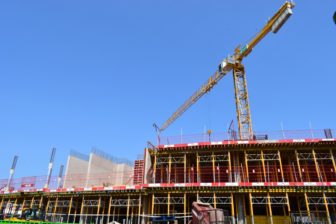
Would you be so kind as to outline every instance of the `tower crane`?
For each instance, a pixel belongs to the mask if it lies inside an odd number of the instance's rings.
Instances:
[[[295,6],[293,2],[286,1],[282,6],[266,24],[258,34],[248,43],[243,45],[239,45],[235,50],[232,56],[229,56],[222,61],[213,75],[190,97],[177,109],[161,127],[158,127],[155,123],[153,126],[159,134],[168,127],[187,110],[194,104],[204,95],[210,91],[223,77],[231,71],[233,71],[234,89],[235,93],[236,111],[238,124],[239,138],[242,139],[251,139],[253,136],[252,124],[250,110],[247,86],[245,71],[242,60],[250,54],[255,46],[270,32],[277,33],[283,25],[292,14],[292,9]]]

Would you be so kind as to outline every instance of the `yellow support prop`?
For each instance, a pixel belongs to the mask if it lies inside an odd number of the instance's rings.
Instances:
[[[46,214],[47,214],[49,210],[50,202],[50,197],[48,197],[48,199],[46,207],[46,212],[45,210]],[[23,205],[23,210],[24,208],[24,203]]]
[[[300,181],[301,183],[303,179],[302,178],[301,168],[298,156],[298,153],[296,149],[295,151],[296,159],[299,173]]]
[[[310,221],[311,221],[311,217],[310,210],[309,206],[308,197],[306,193],[304,193],[304,196],[306,205],[307,213],[309,220]]]
[[[154,213],[154,210],[155,206],[154,208],[155,202],[155,196],[153,192],[152,196],[152,200],[151,211],[151,215],[155,214]]]
[[[270,224],[273,224],[273,220],[272,209],[270,197],[270,195],[268,192],[267,196],[268,204],[267,202],[268,206],[268,212],[269,210],[268,214],[269,213]]]
[[[184,216],[184,224],[186,224],[186,210],[187,202],[186,197],[186,193],[184,193],[184,197],[183,204],[184,202],[183,206],[184,212],[183,210]]]
[[[71,196],[70,201],[68,212],[67,221],[68,224],[69,222],[69,220],[71,212],[73,200],[73,196]]]
[[[83,194],[81,204],[80,216],[80,220],[84,221],[81,219],[83,219],[82,215],[83,217],[83,212],[84,208],[85,198]]]
[[[0,211],[2,211],[2,209],[4,202],[4,197],[3,197],[0,204]]]
[[[99,197],[98,201],[97,214],[96,212],[97,216],[98,217],[100,213],[101,203],[101,197]]]
[[[317,173],[318,179],[320,182],[323,182],[321,178],[319,166],[316,158],[315,150],[313,148],[312,151],[314,161],[315,167]]]
[[[217,202],[216,199],[217,201],[216,197],[216,193],[214,191],[213,196],[214,204],[214,208],[217,208]]]
[[[284,175],[282,163],[281,157],[280,150],[278,150],[278,157],[280,169],[282,180],[282,182],[286,181],[284,179]]]
[[[252,196],[250,192],[249,195],[249,201],[250,209],[251,223],[254,224],[254,214],[253,209]]]
[[[112,196],[109,196],[108,210],[107,223],[111,222],[110,221],[111,210]]]
[[[31,210],[35,201],[35,197],[33,196],[30,204],[30,208]]]
[[[336,165],[332,150],[330,148],[330,153],[331,159],[333,164],[334,172],[336,172]]]
[[[229,178],[229,182],[233,182],[232,176],[231,161],[230,150],[228,153],[228,167],[229,165],[228,170]]]
[[[170,215],[170,194],[168,191],[167,199],[168,197],[167,204],[167,214]]]
[[[55,217],[57,210],[58,205],[57,207],[58,203],[58,196],[56,197],[55,206],[53,210],[53,213],[52,218],[53,216],[53,220],[55,220]]]
[[[231,204],[230,202],[231,208],[231,215],[233,220],[232,221],[236,220],[235,219],[235,214],[234,201],[234,197],[232,192],[231,195]]]
[[[328,224],[332,224],[329,210],[327,199],[325,193],[323,193],[323,197],[324,203],[326,210],[328,222]]]
[[[17,199],[18,201],[17,197],[14,202],[13,209],[13,211],[14,209],[13,214],[15,214],[17,205]]]

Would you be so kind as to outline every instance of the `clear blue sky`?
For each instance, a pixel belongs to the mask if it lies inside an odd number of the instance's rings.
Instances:
[[[283,0],[262,0],[160,1],[154,0],[132,1],[64,1],[19,1],[0,1],[0,104],[1,108],[0,125],[0,178],[7,178],[12,159],[15,154],[20,155],[16,176],[46,175],[51,147],[57,147],[56,167],[65,162],[70,149],[88,153],[94,146],[115,156],[135,159],[138,154],[142,154],[147,140],[155,140],[152,122],[163,123],[176,108],[213,74],[220,60],[230,54],[237,45],[248,41],[283,4]],[[314,1],[298,1],[294,14],[278,34],[267,36],[245,61],[254,130],[279,130],[282,121],[285,129],[308,129],[310,120],[314,129],[329,127],[335,128],[336,115],[335,92],[335,75],[336,27],[332,19],[336,4],[334,0]],[[227,75],[212,92],[203,98],[166,131],[167,136],[179,134],[182,127],[185,134],[202,133],[204,126],[218,132],[226,130],[231,119],[236,119],[232,75]]]

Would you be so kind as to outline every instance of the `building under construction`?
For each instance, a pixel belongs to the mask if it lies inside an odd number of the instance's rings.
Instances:
[[[322,131],[283,132],[288,138],[276,140],[271,139],[241,141],[237,140],[222,140],[218,135],[211,141],[204,141],[188,143],[174,142],[174,138],[170,139],[171,145],[148,146],[143,160],[137,160],[132,171],[128,173],[131,181],[122,185],[111,184],[84,186],[88,182],[95,183],[102,179],[100,175],[85,177],[72,175],[73,183],[84,183],[73,187],[57,187],[57,177],[51,178],[50,188],[43,188],[46,177],[26,178],[14,179],[9,189],[0,191],[0,208],[5,217],[18,217],[30,209],[36,209],[38,217],[48,221],[74,223],[107,223],[113,220],[122,223],[152,223],[168,220],[175,221],[179,223],[188,223],[191,219],[191,206],[194,201],[209,203],[215,208],[219,208],[224,211],[226,223],[335,223],[336,205],[336,166],[335,162],[336,146],[336,139],[332,137],[333,132],[329,129]],[[288,139],[294,135],[299,136],[307,135],[307,138]],[[201,139],[209,136],[194,136],[194,140]],[[62,182],[66,183],[66,175],[62,177]],[[119,175],[115,171],[109,175]]]
[[[53,222],[76,223],[109,223],[113,222],[124,223],[195,223],[192,202],[202,202],[222,211],[225,219],[220,222],[200,222],[198,223],[233,223],[237,224],[254,223],[336,223],[336,165],[335,161],[336,149],[335,131],[331,129],[299,131],[287,131],[260,133],[253,131],[250,112],[245,71],[242,60],[250,54],[255,46],[270,32],[276,33],[292,14],[293,3],[287,1],[248,44],[238,46],[233,55],[223,60],[213,76],[172,115],[161,127],[154,125],[157,132],[158,144],[153,144],[149,142],[143,157],[132,163],[126,160],[116,159],[99,150],[93,150],[89,156],[73,151],[68,158],[65,175],[51,176],[53,157],[50,161],[47,177],[29,177],[12,179],[15,167],[15,160],[8,180],[0,180],[0,214],[2,219],[35,219]],[[227,133],[217,134],[210,132],[197,136],[162,137],[162,132],[200,98],[209,91],[230,71],[233,71],[237,116],[238,132],[231,126]]]

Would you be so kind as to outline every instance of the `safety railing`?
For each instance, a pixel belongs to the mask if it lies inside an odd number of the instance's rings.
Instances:
[[[52,176],[48,188],[52,190],[60,188],[78,188],[93,187],[102,186],[107,187],[125,185],[133,185],[134,174],[132,170],[129,172],[106,172],[86,174],[84,173],[71,174],[63,176],[60,178],[57,176]],[[43,189],[47,181],[47,176],[32,176],[30,177],[14,178],[11,182],[9,187],[7,187],[7,184],[0,190],[0,192],[5,190],[14,191],[30,191],[36,189]],[[0,181],[7,183],[7,178]]]
[[[332,138],[336,136],[336,131],[333,129],[320,129],[316,130],[288,130],[260,132],[254,132],[250,140],[273,140],[296,139],[315,139]],[[230,131],[226,132],[210,133],[210,134],[206,133],[187,135],[165,136],[158,136],[158,145],[163,145],[178,144],[200,142],[208,142],[230,140],[248,140],[246,139],[240,139],[239,134],[235,131]],[[243,134],[243,136],[248,136],[248,134]]]

